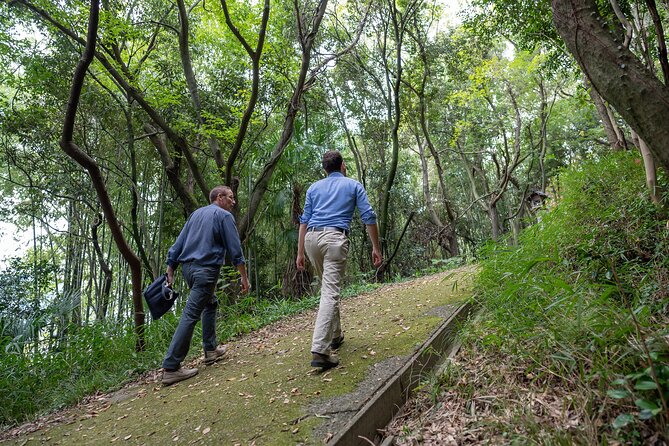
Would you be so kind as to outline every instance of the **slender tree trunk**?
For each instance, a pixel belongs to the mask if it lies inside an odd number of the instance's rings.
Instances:
[[[141,285],[141,263],[126,241],[107,192],[101,172],[96,161],[78,147],[73,140],[73,133],[76,114],[86,73],[95,55],[95,50],[99,17],[99,0],[91,0],[88,29],[85,49],[75,71],[64,121],[63,130],[60,145],[64,152],[86,169],[90,176],[114,239],[121,254],[131,268],[133,288],[133,298],[137,339],[136,347],[138,351],[144,350],[144,316]]]
[[[584,78],[584,82],[591,98],[601,120],[606,134],[608,143],[612,150],[617,151],[624,149],[626,146],[625,139],[611,112],[600,95],[592,86],[586,78]]]
[[[274,171],[285,149],[292,138],[294,131],[294,124],[304,93],[312,85],[307,80],[314,41],[326,10],[328,0],[320,0],[311,22],[313,27],[306,34],[306,19],[300,12],[296,10],[298,28],[302,30],[299,37],[302,49],[301,67],[298,79],[285,116],[281,135],[261,173],[256,181],[250,194],[248,210],[241,220],[239,227],[240,238],[244,241],[248,238],[256,214]]]
[[[502,233],[502,229],[500,226],[500,221],[499,212],[497,208],[497,202],[493,203],[490,203],[487,208],[487,213],[491,223],[492,231],[492,240],[497,241]]]
[[[233,183],[234,165],[239,155],[259,96],[260,72],[260,61],[265,39],[270,10],[270,0],[265,0],[263,10],[256,48],[253,50],[234,24],[229,14],[226,0],[221,0],[227,26],[240,42],[245,49],[251,60],[252,70],[252,77],[251,94],[246,108],[242,117],[236,138],[225,165],[225,184],[231,187]]]
[[[103,274],[102,278],[103,284],[99,296],[99,311],[97,315],[101,320],[105,320],[106,318],[109,305],[112,280],[112,271],[108,264],[105,260],[104,255],[100,247],[98,236],[98,228],[102,223],[102,215],[99,214],[91,226],[91,231],[93,246],[97,255],[99,266]]]
[[[184,211],[185,215],[189,215],[198,208],[197,202],[188,187],[182,182],[180,174],[180,164],[171,157],[164,137],[149,123],[144,123],[144,129],[148,134],[151,142],[157,150],[161,158],[167,178],[180,200],[184,206]]]
[[[391,154],[390,165],[386,174],[386,181],[382,191],[379,220],[379,233],[383,251],[386,252],[388,248],[388,237],[389,215],[390,200],[397,170],[399,158],[399,128],[401,120],[401,107],[400,100],[403,68],[402,63],[402,49],[405,27],[408,19],[415,4],[411,1],[406,7],[406,11],[403,17],[394,0],[388,0],[387,2],[395,43],[395,72],[391,74],[393,76],[392,87],[392,119],[391,138],[392,150]],[[387,75],[391,75],[387,69]]]
[[[655,160],[646,143],[632,130],[632,140],[638,149],[642,157],[644,163],[645,175],[650,198],[653,203],[658,204],[661,202],[658,192],[657,175]]]

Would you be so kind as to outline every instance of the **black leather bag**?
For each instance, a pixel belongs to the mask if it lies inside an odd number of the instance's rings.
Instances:
[[[167,283],[167,274],[160,276],[143,291],[143,295],[149,308],[153,320],[157,320],[168,311],[172,308],[176,299],[179,295],[178,291],[174,291]]]

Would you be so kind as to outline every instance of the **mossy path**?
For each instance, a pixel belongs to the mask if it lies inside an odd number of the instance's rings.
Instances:
[[[12,439],[9,444],[75,445],[80,444],[177,444],[274,445],[323,444],[364,402],[367,390],[373,391],[387,375],[382,369],[394,370],[394,366],[410,355],[450,313],[449,309],[467,296],[473,268],[467,267],[399,284],[392,284],[342,302],[342,322],[346,338],[339,352],[342,365],[323,374],[311,368],[309,350],[314,317],[314,310],[275,323],[230,344],[226,359],[210,367],[196,362],[201,371],[196,377],[169,387],[161,387],[158,374],[153,382],[138,383],[114,394],[96,398],[62,416],[63,421]]]

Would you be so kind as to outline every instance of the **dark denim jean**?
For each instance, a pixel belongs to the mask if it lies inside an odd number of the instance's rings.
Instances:
[[[220,270],[219,266],[204,266],[191,262],[182,265],[182,274],[190,289],[190,293],[171,343],[163,363],[163,368],[170,370],[179,368],[181,363],[185,358],[189,349],[195,326],[200,319],[202,320],[203,347],[205,351],[212,351],[217,347],[216,330],[216,313],[218,302],[214,293]]]

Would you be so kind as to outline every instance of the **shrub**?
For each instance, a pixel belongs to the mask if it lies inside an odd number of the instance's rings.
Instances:
[[[669,272],[666,250],[668,241],[665,212],[651,203],[647,196],[643,167],[634,155],[623,152],[560,173],[561,196],[556,198],[555,207],[541,215],[540,222],[523,232],[518,247],[495,244],[488,245],[482,252],[481,272],[478,279],[476,301],[482,309],[480,318],[467,334],[469,340],[483,348],[497,350],[518,358],[534,376],[548,375],[576,391],[588,393],[593,412],[608,414],[607,434],[625,441],[639,434],[639,430],[651,432],[667,421],[666,402],[669,397],[669,371],[666,366],[669,350],[667,343],[667,287]]]

